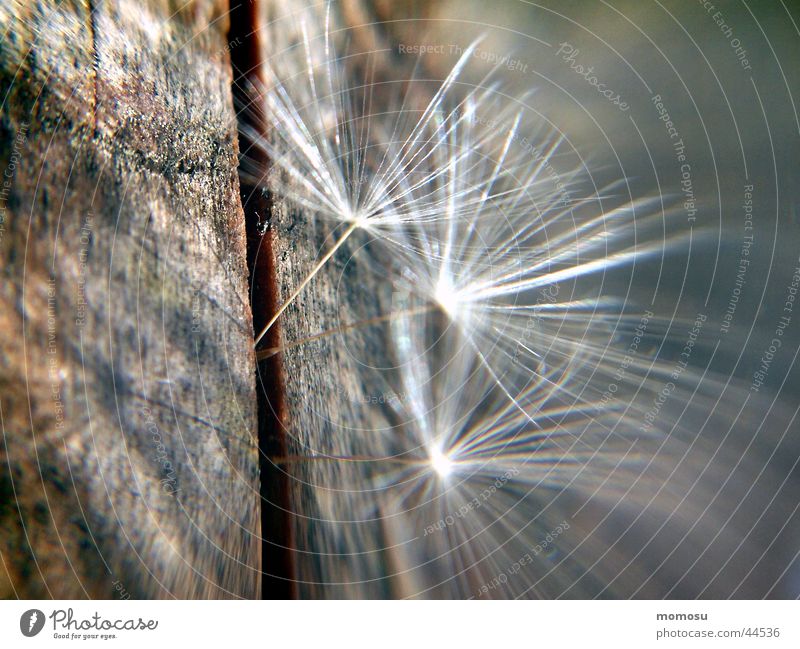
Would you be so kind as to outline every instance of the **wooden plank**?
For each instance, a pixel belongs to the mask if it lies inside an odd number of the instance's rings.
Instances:
[[[0,16],[5,39],[0,55],[2,204],[0,310],[0,400],[3,440],[0,450],[0,595],[23,597],[255,597],[260,591],[260,534],[251,315],[246,280],[246,244],[238,184],[236,124],[232,101],[225,3],[115,0],[107,3],[53,1],[3,5]]]

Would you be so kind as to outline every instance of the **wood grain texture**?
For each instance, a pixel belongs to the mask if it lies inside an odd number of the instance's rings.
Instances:
[[[378,487],[386,462],[357,459],[388,457],[404,451],[385,400],[397,397],[385,381],[385,369],[393,363],[389,323],[383,322],[368,326],[356,326],[340,333],[292,347],[282,354],[286,408],[284,431],[289,457],[316,459],[282,464],[276,458],[275,469],[287,475],[297,595],[301,598],[379,598],[408,596],[419,588],[413,575],[395,574],[420,560],[418,556],[404,557],[402,548],[395,547],[404,533],[395,527],[409,522],[399,515],[394,492]],[[281,318],[283,344],[292,345],[312,335],[392,313],[392,284],[375,279],[370,238],[358,232],[346,243],[288,308]],[[275,195],[270,224],[280,304],[286,299],[343,232]],[[325,4],[297,13],[304,3],[282,0],[261,4],[262,55],[270,66],[279,59],[283,78],[303,78],[305,61],[301,54],[294,60],[284,54],[302,42],[300,15],[305,18],[312,38],[320,38],[325,19]],[[397,62],[377,45],[380,37],[372,28],[377,18],[370,3],[346,2],[332,6],[332,23],[365,24],[365,28],[349,30],[345,36],[358,43],[354,50],[378,51],[367,72],[359,56],[348,62],[353,84],[369,73],[372,82],[412,72],[406,62]],[[373,96],[377,113],[383,99]],[[266,187],[270,171],[267,167],[262,182]],[[242,150],[251,160],[256,153]],[[314,43],[322,51],[321,40]]]
[[[0,447],[0,595],[14,597],[257,597],[260,590],[259,510],[252,325],[247,289],[246,246],[237,175],[237,142],[224,3],[115,0],[111,2],[13,2],[0,8],[3,42],[0,52],[0,159],[3,221],[0,230],[0,364],[0,410],[4,443]]]

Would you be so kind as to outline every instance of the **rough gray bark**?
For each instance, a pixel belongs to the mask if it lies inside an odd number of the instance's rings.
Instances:
[[[244,226],[238,190],[236,122],[230,93],[231,77],[223,2],[118,1],[105,3],[51,1],[0,6],[3,43],[0,53],[0,167],[3,171],[0,240],[0,364],[0,410],[4,443],[0,447],[0,595],[23,597],[255,597],[260,591],[260,555],[252,327],[247,289]]]

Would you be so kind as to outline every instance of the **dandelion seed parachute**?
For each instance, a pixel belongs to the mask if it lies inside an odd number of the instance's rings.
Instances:
[[[432,304],[442,311],[465,340],[464,353],[478,357],[510,401],[518,403],[517,393],[529,391],[532,382],[549,381],[551,390],[567,391],[560,378],[573,373],[600,381],[609,377],[614,352],[608,344],[614,330],[631,324],[622,311],[623,301],[603,295],[604,278],[618,267],[629,267],[670,246],[671,242],[631,239],[630,232],[651,236],[655,230],[655,200],[645,199],[603,210],[613,200],[614,186],[581,198],[580,168],[570,168],[555,179],[546,173],[563,140],[543,132],[534,151],[514,145],[522,115],[518,114],[502,132],[492,122],[492,137],[472,121],[442,110],[433,135],[431,161],[436,172],[422,187],[420,196],[409,201],[416,210],[444,214],[441,218],[399,224],[387,238],[398,248],[395,286],[413,296],[411,304]],[[466,111],[471,116],[503,113],[483,97]],[[595,398],[598,389],[581,385],[571,396],[576,407]]]
[[[389,457],[375,464],[371,481],[382,489],[387,502],[379,510],[388,518],[403,516],[420,535],[412,565],[438,565],[431,572],[447,584],[417,578],[413,586],[421,596],[429,589],[447,588],[453,596],[474,591],[521,556],[533,539],[546,536],[564,520],[557,518],[560,507],[554,503],[581,495],[615,502],[645,465],[636,447],[633,416],[628,415],[620,404],[606,404],[596,400],[570,398],[582,383],[575,375],[563,375],[554,367],[536,374],[512,401],[465,338],[467,334],[436,312],[426,311],[396,318],[392,323],[399,383],[392,388],[407,397],[394,405],[397,423],[394,438],[404,440],[404,454],[418,458],[418,463],[396,464]],[[575,546],[564,539],[536,561],[542,577],[551,569],[555,550]],[[560,571],[556,581],[564,588],[571,578],[571,570]],[[512,591],[500,586],[494,594],[507,597]]]
[[[467,49],[424,107],[419,110],[408,104],[415,93],[413,83],[405,91],[400,109],[395,112],[372,115],[372,86],[367,80],[363,86],[353,89],[348,86],[332,55],[327,13],[324,42],[325,60],[316,67],[306,22],[302,26],[305,67],[303,81],[297,78],[284,82],[271,64],[265,66],[266,89],[258,93],[262,100],[260,109],[271,128],[267,137],[254,129],[245,127],[247,137],[268,156],[274,169],[281,172],[285,177],[270,185],[292,202],[334,225],[344,225],[344,231],[287,302],[293,300],[320,269],[356,230],[361,229],[380,236],[385,228],[394,228],[403,223],[437,220],[448,215],[441,206],[425,200],[425,188],[442,172],[429,164],[440,143],[431,136],[432,125],[476,44]],[[285,303],[257,338],[257,344],[287,305]],[[281,63],[279,67],[291,70],[296,66]],[[472,96],[463,101],[471,104]]]
[[[327,29],[324,43],[325,59],[317,66],[307,26],[303,21],[303,58],[307,68],[288,75],[277,70],[295,70],[298,52],[292,50],[265,67],[265,89],[255,89],[263,103],[260,109],[272,127],[267,136],[246,128],[246,132],[255,145],[266,152],[274,168],[286,176],[273,186],[292,202],[333,223],[356,224],[360,227],[379,230],[382,226],[441,217],[440,210],[418,211],[408,205],[408,196],[428,180],[423,176],[410,181],[436,148],[427,136],[438,109],[455,83],[472,50],[467,50],[424,108],[409,105],[415,92],[413,85],[406,89],[401,106],[395,113],[371,114],[373,88],[368,77],[361,86],[351,88],[332,49]]]

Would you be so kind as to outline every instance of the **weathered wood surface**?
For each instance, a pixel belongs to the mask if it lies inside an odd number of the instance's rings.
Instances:
[[[0,229],[0,410],[3,438],[0,453],[0,595],[8,597],[255,597],[260,593],[260,550],[252,327],[247,288],[244,227],[238,189],[236,124],[232,101],[225,3],[118,0],[111,2],[12,2],[0,6],[0,97],[1,224]]]

